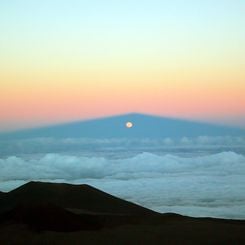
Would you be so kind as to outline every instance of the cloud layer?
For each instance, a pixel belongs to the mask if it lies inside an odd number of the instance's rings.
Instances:
[[[195,157],[184,157],[168,154],[162,156],[146,152],[129,158],[117,159],[110,159],[102,157],[86,157],[75,155],[51,154],[47,154],[41,157],[31,157],[28,159],[12,156],[6,158],[0,159],[0,190],[9,190],[19,185],[31,180],[39,180],[74,183],[87,183],[93,185],[110,193],[161,212],[176,212],[196,216],[212,216],[230,218],[241,218],[245,219],[245,156],[232,152],[225,152]]]
[[[80,152],[87,153],[102,152],[107,153],[125,151],[146,152],[154,152],[157,150],[165,150],[169,152],[188,148],[190,150],[199,148],[203,151],[206,150],[214,152],[227,151],[234,151],[234,149],[242,148],[245,151],[245,137],[239,137],[223,136],[219,137],[199,136],[200,137],[192,138],[185,137],[178,139],[173,138],[153,139],[133,139],[125,138],[103,139],[79,138],[40,138],[22,139],[0,140],[0,157],[5,156],[22,154],[43,153],[65,153],[63,152],[69,153]]]

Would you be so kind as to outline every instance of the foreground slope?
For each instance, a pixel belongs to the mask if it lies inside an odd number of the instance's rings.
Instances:
[[[77,215],[67,210],[55,205],[48,203],[44,203],[40,204],[24,204],[18,205],[11,209],[0,214],[0,223],[2,226],[10,224],[24,225],[28,225],[29,228],[36,231],[40,231],[47,230],[61,232],[69,232],[83,230],[96,230],[101,229],[102,225],[100,221],[96,219],[96,216],[82,215]]]
[[[6,196],[6,194],[2,192],[0,192],[0,203],[3,203],[3,200]],[[0,207],[0,209],[1,209],[1,208]],[[0,212],[1,212],[1,211],[0,210]]]
[[[65,208],[73,209],[77,209],[92,213],[106,213],[129,214],[142,214],[153,213],[153,211],[147,209],[133,203],[125,201],[101,191],[88,185],[82,185],[60,184],[54,183],[34,182],[30,182],[8,193],[0,203],[0,211],[9,209],[14,207],[19,204],[34,203],[32,204],[47,203],[51,203],[59,206]]]
[[[36,182],[31,182],[3,195],[0,201],[0,208],[2,211],[0,214],[0,244],[101,244],[200,244],[245,244],[245,221],[215,219],[209,218],[194,218],[173,214],[159,214],[139,206],[112,196],[87,185],[80,185],[56,184]]]

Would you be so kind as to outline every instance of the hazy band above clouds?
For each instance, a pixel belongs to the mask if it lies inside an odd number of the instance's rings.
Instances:
[[[6,157],[10,155],[41,153],[49,153],[72,152],[91,151],[96,152],[94,151],[115,152],[120,150],[135,151],[139,153],[146,151],[154,150],[155,153],[156,149],[160,150],[179,148],[202,148],[202,150],[210,148],[212,152],[229,151],[234,151],[234,148],[245,148],[245,137],[238,137],[224,136],[218,137],[200,136],[195,138],[185,137],[178,139],[171,138],[155,139],[133,139],[125,138],[103,139],[81,138],[38,138],[24,139],[0,140],[0,157]],[[220,149],[217,151],[212,151],[215,149]]]

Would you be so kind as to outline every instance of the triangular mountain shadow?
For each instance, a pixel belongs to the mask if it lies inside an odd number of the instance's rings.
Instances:
[[[198,122],[149,115],[134,113],[122,115],[95,119],[92,120],[80,121],[51,126],[19,131],[17,132],[2,134],[0,138],[4,139],[27,138],[43,137],[66,138],[75,138],[79,137],[90,138],[156,138],[171,137],[178,138],[186,136],[186,137],[209,136],[240,136],[245,135],[245,130],[241,129]],[[128,122],[133,122],[133,127],[128,128],[124,125]]]

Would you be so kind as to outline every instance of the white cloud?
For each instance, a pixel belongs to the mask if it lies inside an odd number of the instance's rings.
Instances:
[[[16,179],[20,180],[37,179],[42,179],[59,178],[66,179],[89,178],[103,178],[107,177],[114,178],[120,178],[120,176],[125,176],[130,180],[132,175],[135,178],[141,178],[142,175],[148,178],[155,177],[155,175],[178,174],[181,173],[198,174],[207,173],[212,175],[245,174],[245,156],[232,152],[225,152],[217,154],[188,158],[181,157],[168,154],[161,156],[149,153],[143,153],[127,159],[108,159],[101,157],[86,157],[56,154],[47,154],[40,158],[26,160],[20,157],[12,156],[5,159],[0,159],[0,180],[9,180]]]

